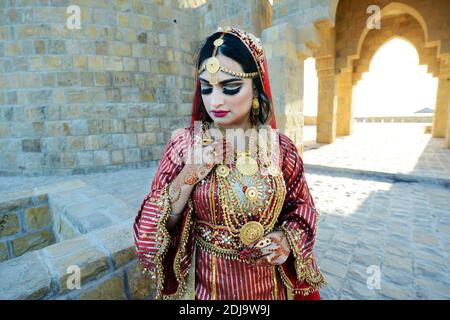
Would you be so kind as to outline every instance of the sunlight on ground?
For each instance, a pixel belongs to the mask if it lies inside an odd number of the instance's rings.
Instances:
[[[344,137],[337,137],[333,144],[317,145],[311,143],[312,137],[315,137],[316,126],[304,126],[304,134],[305,150],[303,160],[308,164],[328,166],[338,168],[348,168],[369,171],[421,175],[436,178],[450,177],[450,150],[443,150],[441,144],[443,139],[432,139],[430,134],[423,134],[425,123],[355,123],[355,134]]]

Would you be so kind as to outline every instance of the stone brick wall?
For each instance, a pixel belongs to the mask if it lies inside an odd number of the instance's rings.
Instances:
[[[259,37],[263,29],[270,27],[272,24],[272,6],[268,0],[249,0],[245,1],[235,0],[230,0],[226,1],[220,0],[208,0],[205,5],[198,8],[199,20],[202,27],[201,30],[200,40],[206,37],[220,27],[234,26],[253,33]]]
[[[192,99],[194,58],[192,45],[195,32],[189,32],[197,23],[191,8],[183,8],[178,1],[108,0],[76,0],[26,1],[14,0],[0,3],[0,173],[28,175],[83,173],[156,164],[173,129],[186,125]],[[69,16],[65,9],[70,5],[79,5],[81,12],[81,30],[71,30],[66,27],[66,21]]]
[[[330,0],[308,0],[304,1],[290,0],[280,0],[278,1],[274,1],[273,9],[274,15],[274,25],[288,22],[297,27],[305,26],[321,19],[328,19],[330,16]]]
[[[5,202],[0,204],[0,261],[11,259],[22,255],[27,252],[37,250],[56,242],[52,227],[52,220],[49,212],[48,199],[46,195],[23,198]]]
[[[268,61],[269,72],[271,83],[272,94],[274,103],[277,122],[277,128],[283,133],[289,136],[299,148],[303,138],[303,79],[304,65],[303,60],[299,59],[296,53],[295,42],[295,29],[290,25],[285,23],[280,25],[274,26],[264,31],[262,39],[265,48]]]

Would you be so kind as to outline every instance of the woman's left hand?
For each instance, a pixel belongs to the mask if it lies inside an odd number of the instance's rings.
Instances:
[[[287,259],[290,253],[290,247],[286,237],[282,231],[275,231],[277,232],[272,232],[266,235],[263,240],[258,241],[250,246],[252,248],[260,251],[260,257],[253,263],[256,265],[263,265],[267,266],[276,265],[280,265],[284,263]]]

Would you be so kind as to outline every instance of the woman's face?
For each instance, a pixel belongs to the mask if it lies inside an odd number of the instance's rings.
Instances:
[[[252,79],[243,79],[235,77],[219,71],[217,74],[217,85],[212,85],[209,83],[210,79],[210,73],[205,70],[200,74],[201,90],[202,99],[207,112],[214,122],[224,127],[230,127],[247,129],[251,127],[250,120],[250,113],[253,96],[253,86]],[[236,72],[243,72],[241,65],[234,60],[219,53],[216,57],[219,61],[221,66]]]

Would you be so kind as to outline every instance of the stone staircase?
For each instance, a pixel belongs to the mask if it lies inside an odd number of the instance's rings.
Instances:
[[[20,190],[0,193],[0,216],[12,208],[18,208],[25,203],[22,197],[37,197],[48,199],[48,210],[56,243],[26,252],[22,255],[0,263],[0,299],[145,299],[152,298],[151,283],[142,280],[136,261],[132,228],[133,221],[137,211],[136,207],[103,190],[80,179],[69,178],[65,181],[34,188],[24,188]]]

